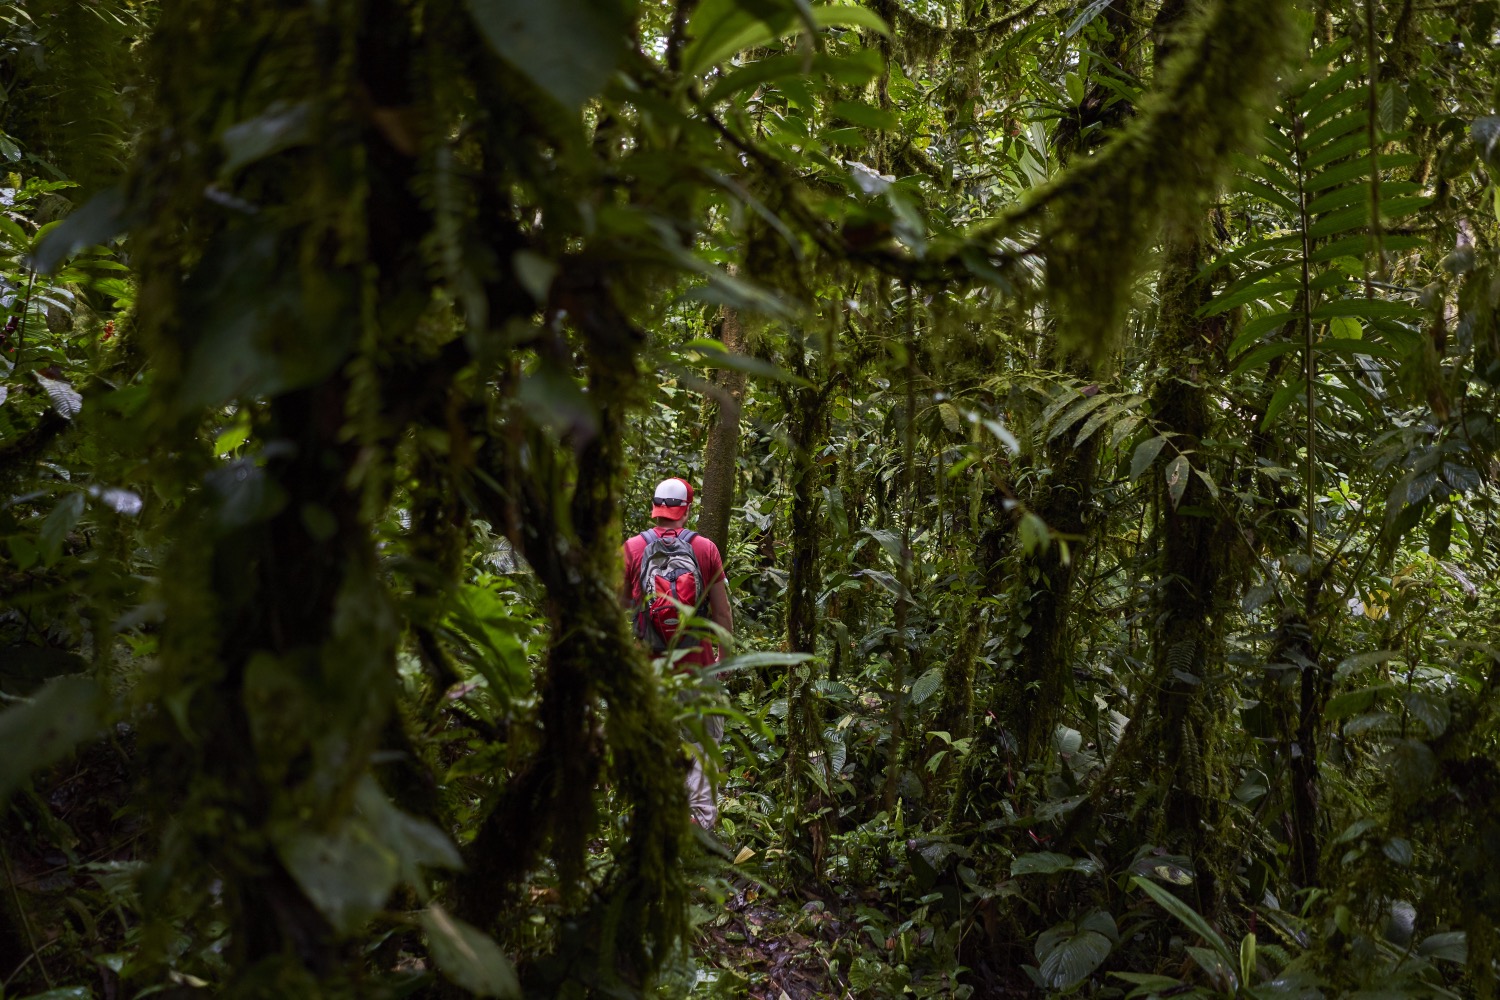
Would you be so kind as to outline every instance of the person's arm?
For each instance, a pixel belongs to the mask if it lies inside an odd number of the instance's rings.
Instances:
[[[732,636],[733,630],[733,613],[724,576],[721,572],[709,589],[709,618]],[[719,659],[723,659],[726,652],[725,644],[719,643]]]
[[[621,546],[621,553],[623,569],[619,591],[619,599],[621,606],[628,609],[633,607],[634,603],[631,598],[631,583],[632,575],[630,565],[631,561],[628,543]]]

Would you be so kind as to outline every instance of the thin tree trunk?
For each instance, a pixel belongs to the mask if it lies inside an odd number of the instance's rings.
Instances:
[[[915,388],[916,370],[913,356],[915,343],[911,328],[912,291],[909,284],[906,291],[908,329],[906,341],[907,360],[905,400],[903,418],[903,446],[900,489],[901,519],[901,559],[898,576],[901,592],[896,601],[894,620],[895,632],[895,668],[891,689],[889,737],[883,797],[884,809],[894,808],[898,788],[904,723],[905,687],[911,673],[912,657],[908,626],[912,580],[911,525],[913,514],[915,484]]]
[[[827,471],[817,458],[828,435],[828,398],[831,387],[803,386],[783,393],[791,420],[794,449],[791,483],[790,542],[791,557],[787,591],[786,644],[790,652],[815,654],[819,629],[816,600],[820,577],[822,500]],[[822,713],[814,685],[815,661],[789,665],[786,676],[787,724],[786,785],[792,826],[786,831],[789,842],[800,844],[811,860],[814,877],[820,877],[829,828],[827,822],[818,815],[825,804],[820,792],[810,786],[810,767],[822,767],[827,778],[827,759],[822,737]],[[806,377],[804,361],[799,357],[794,368]]]
[[[711,381],[717,390],[706,402],[709,418],[709,430],[705,447],[701,506],[697,523],[698,531],[725,550],[729,543],[729,526],[736,493],[741,410],[746,388],[746,373],[735,369],[720,369]],[[744,353],[744,336],[740,316],[735,310],[727,308],[723,311],[722,340],[729,353]]]

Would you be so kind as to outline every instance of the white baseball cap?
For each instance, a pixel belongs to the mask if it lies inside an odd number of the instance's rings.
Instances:
[[[657,485],[653,493],[652,516],[678,520],[685,517],[693,497],[693,488],[686,480],[674,477],[664,480]]]

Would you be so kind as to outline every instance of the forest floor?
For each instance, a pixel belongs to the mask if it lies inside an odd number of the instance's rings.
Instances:
[[[740,880],[733,895],[700,926],[693,952],[700,970],[688,996],[731,997],[755,1000],[851,1000],[867,996],[899,996],[898,982],[905,978],[895,937],[877,942],[857,913],[868,909],[864,893],[842,899],[835,891],[828,900],[775,897],[756,883]],[[962,977],[973,997],[999,1000],[1038,996],[1031,984],[1014,964],[974,954],[975,967]],[[920,985],[913,983],[916,996],[952,996],[957,983],[929,970]],[[865,969],[849,968],[850,955],[862,955],[855,963]],[[889,976],[898,965],[902,971],[893,982]],[[917,948],[926,948],[918,935]]]
[[[790,913],[763,897],[761,887],[753,884],[741,888],[725,905],[723,913],[702,928],[696,950],[699,960],[709,965],[721,988],[732,983],[744,987],[742,995],[758,1000],[812,1000],[818,998],[851,996],[832,974],[826,954],[847,931],[841,920],[812,903]]]

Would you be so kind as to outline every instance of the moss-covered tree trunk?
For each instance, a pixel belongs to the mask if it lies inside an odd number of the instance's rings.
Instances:
[[[1015,658],[1015,672],[998,715],[1017,739],[1022,761],[1037,761],[1047,749],[1068,689],[1073,666],[1070,629],[1076,561],[1086,552],[1097,436],[1074,449],[1069,435],[1064,435],[1051,455],[1052,474],[1042,493],[1033,501],[1034,511],[1052,531],[1072,537],[1067,558],[1057,543],[1022,559],[1016,584],[1021,611],[1011,625],[1021,653]]]
[[[783,390],[792,440],[791,492],[789,517],[790,553],[786,599],[785,641],[789,652],[816,654],[819,631],[817,595],[821,580],[823,497],[828,470],[820,459],[829,434],[831,383],[821,387],[811,384]],[[819,813],[825,804],[809,768],[826,768],[822,736],[823,718],[815,686],[816,660],[788,666],[784,686],[787,703],[786,808],[788,840],[803,847],[802,854],[811,859],[814,874],[821,873],[829,826]],[[805,379],[812,373],[805,354],[799,349],[792,369]]]
[[[160,127],[145,138],[133,186],[140,333],[156,369],[156,445],[172,449],[187,497],[162,579],[166,614],[159,671],[141,692],[161,709],[144,736],[174,821],[146,893],[195,891],[204,872],[215,873],[232,928],[230,959],[247,984],[276,982],[292,993],[352,973],[339,941],[381,903],[343,867],[356,812],[393,699],[396,618],[378,569],[372,526],[390,487],[382,469],[400,422],[375,429],[358,417],[382,406],[379,366],[416,323],[430,291],[418,244],[431,223],[411,188],[411,151],[396,148],[362,108],[411,104],[410,57],[421,47],[392,3],[215,5],[182,1],[164,5],[154,47]],[[224,176],[218,134],[224,125],[302,102],[313,129],[331,140],[304,152],[295,177],[279,163],[253,159]],[[251,413],[252,435],[246,458],[215,464],[197,445],[200,416],[228,404]],[[202,195],[217,183],[229,198],[259,207],[231,213]]]
[[[706,405],[709,427],[705,448],[701,506],[696,526],[698,531],[727,551],[729,541],[729,527],[736,491],[740,433],[740,419],[747,381],[745,372],[735,369],[719,369],[712,380],[713,392]],[[745,344],[742,320],[737,310],[726,308],[723,314],[721,339],[729,353],[743,353]]]
[[[1225,325],[1221,316],[1202,320],[1197,314],[1210,292],[1197,278],[1204,259],[1204,244],[1195,234],[1171,234],[1158,282],[1160,301],[1158,351],[1160,377],[1153,393],[1153,406],[1160,429],[1172,435],[1163,453],[1168,464],[1153,475],[1160,518],[1160,566],[1152,656],[1157,726],[1154,753],[1159,752],[1169,776],[1161,811],[1165,837],[1178,841],[1198,866],[1199,903],[1206,910],[1215,906],[1218,874],[1213,868],[1222,843],[1215,833],[1226,788],[1216,752],[1219,728],[1228,707],[1228,678],[1222,667],[1222,622],[1226,561],[1233,544],[1226,521],[1204,483],[1187,466],[1210,429],[1209,381],[1215,371]]]

